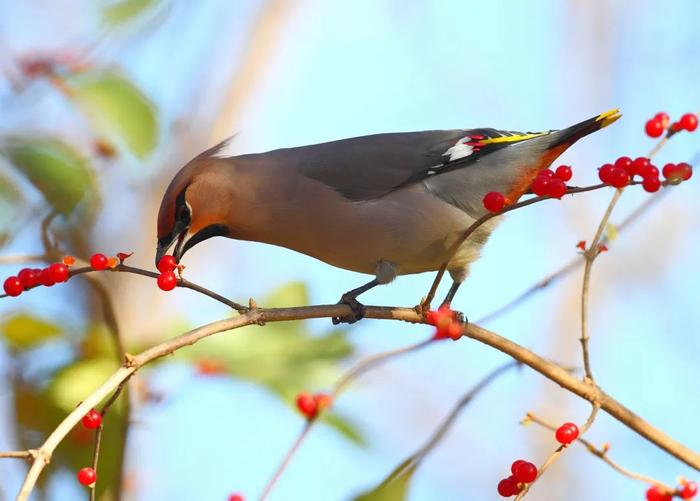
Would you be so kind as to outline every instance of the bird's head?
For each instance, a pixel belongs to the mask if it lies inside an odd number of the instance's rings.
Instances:
[[[204,152],[185,165],[170,183],[162,199],[158,215],[156,264],[174,246],[172,253],[178,263],[187,250],[195,245],[214,236],[229,236],[229,230],[227,222],[227,208],[225,188],[221,173],[221,164],[223,160],[214,156],[224,145],[220,144]]]

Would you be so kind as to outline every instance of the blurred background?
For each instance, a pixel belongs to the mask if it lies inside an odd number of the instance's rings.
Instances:
[[[699,3],[693,0],[659,3],[648,0],[490,2],[361,0],[357,1],[3,0],[0,4],[0,270],[3,278],[42,259],[41,221],[54,210],[50,233],[71,254],[134,252],[128,264],[153,268],[156,214],[163,190],[176,171],[195,154],[232,134],[231,155],[382,132],[486,126],[519,130],[561,128],[618,106],[625,115],[617,124],[580,142],[560,159],[574,167],[574,184],[594,183],[597,166],[621,155],[644,156],[655,143],[643,134],[643,122],[660,110],[674,117],[700,108]],[[297,392],[327,390],[347,368],[364,356],[426,339],[427,327],[367,320],[339,330],[320,320],[245,329],[215,336],[140,371],[125,398],[108,414],[98,483],[99,499],[116,499],[120,477],[122,500],[224,500],[234,491],[255,499],[304,424],[292,405]],[[693,182],[674,188],[613,242],[594,268],[591,295],[591,356],[593,371],[602,387],[636,412],[696,451],[700,449],[698,392],[700,230],[698,188]],[[226,307],[185,289],[165,294],[147,277],[106,273],[0,300],[0,450],[35,448],[68,412],[118,365],[105,299],[111,303],[128,352],[134,353],[195,326],[232,315]],[[272,500],[346,500],[374,487],[424,442],[465,392],[508,357],[475,341],[445,342],[395,360],[363,376],[337,403],[329,419],[313,431],[271,495]],[[555,447],[551,432],[518,423],[530,410],[556,423],[585,420],[590,406],[528,369],[506,373],[476,398],[410,480],[408,500],[497,499],[496,486],[518,457],[540,464]],[[529,207],[506,217],[453,304],[475,322],[575,257],[577,241],[591,239],[612,192],[605,190]],[[263,306],[332,302],[367,279],[280,248],[216,238],[187,253],[187,278],[242,303],[252,296]],[[579,308],[581,270],[484,325],[548,358],[580,367]],[[646,486],[623,477],[579,446],[571,448],[529,493],[529,500],[643,499]],[[586,437],[598,444],[611,443],[610,456],[626,467],[673,484],[678,474],[693,478],[693,471],[602,413]],[[87,499],[87,490],[75,481],[75,470],[91,463],[93,434],[75,428],[46,470],[35,499],[62,500]],[[432,274],[403,277],[362,297],[367,304],[413,306],[428,291]],[[13,499],[27,469],[22,460],[0,460],[0,499]],[[657,161],[692,161],[700,148],[699,135],[678,134]],[[641,189],[629,189],[612,217],[617,223],[649,197]]]

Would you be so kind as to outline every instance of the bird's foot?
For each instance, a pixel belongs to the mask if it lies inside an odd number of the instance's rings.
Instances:
[[[365,315],[365,306],[359,302],[355,296],[344,294],[338,304],[345,304],[349,306],[351,310],[351,314],[332,318],[332,324],[337,325],[343,323],[352,324],[362,319]]]
[[[454,320],[463,326],[468,324],[468,319],[464,313],[460,311],[452,309],[449,303],[443,303],[440,307],[440,309],[448,308],[452,313]]]

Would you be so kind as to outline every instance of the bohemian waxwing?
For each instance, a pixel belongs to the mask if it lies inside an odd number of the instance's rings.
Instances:
[[[486,212],[481,201],[486,193],[497,190],[514,202],[528,191],[534,178],[577,140],[616,121],[621,116],[616,109],[564,129],[530,134],[486,128],[377,134],[300,147],[280,149],[263,153],[226,157],[221,155],[225,142],[208,149],[186,164],[173,179],[164,194],[158,216],[158,239],[156,262],[175,244],[173,255],[179,261],[187,250],[206,239],[217,236],[268,243],[292,249],[341,268],[376,276],[372,281],[343,295],[341,301],[351,305],[356,315],[334,321],[353,321],[362,317],[362,308],[356,296],[379,284],[389,283],[398,275],[435,271],[449,258],[448,250],[471,223]],[[443,304],[449,304],[500,218],[493,218],[483,225],[459,248],[447,268],[454,281]]]

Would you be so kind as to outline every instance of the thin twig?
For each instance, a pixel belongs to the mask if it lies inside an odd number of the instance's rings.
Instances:
[[[335,402],[342,391],[344,391],[350,383],[371,369],[383,364],[392,359],[401,355],[417,351],[430,345],[434,342],[432,338],[425,341],[388,351],[383,352],[366,357],[361,360],[338,380],[329,394],[333,401]],[[268,496],[286,469],[301,445],[311,430],[318,421],[320,413],[308,420],[298,436],[264,488],[259,500],[262,501]]]
[[[449,264],[462,245],[475,231],[489,220],[515,210],[547,200],[551,200],[554,198],[547,196],[535,196],[535,197],[509,205],[499,212],[493,213],[486,213],[474,221],[450,247],[447,252],[448,257],[439,269],[428,293],[421,304],[421,309],[424,311],[428,309],[435,296],[437,289],[446,270]],[[585,187],[570,187],[564,195],[571,195],[579,193],[587,192],[609,187],[607,184],[602,183]],[[635,181],[630,184],[640,184]]]
[[[519,306],[536,293],[544,290],[580,267],[586,261],[581,254],[576,257],[556,271],[547,276],[531,286],[511,301],[488,314],[477,321],[478,324],[486,324],[498,317]],[[618,224],[614,225],[618,234],[622,232],[639,219],[654,205],[660,201],[662,197],[669,193],[668,190],[662,190],[650,196],[632,212],[628,215]],[[606,234],[601,241],[601,244],[606,245],[610,242]]]
[[[510,370],[521,365],[519,361],[510,361],[493,370],[482,379],[472,388],[468,392],[462,396],[425,444],[414,453],[404,464],[408,467],[410,462],[412,468],[416,468],[444,437],[456,420],[463,409],[483,390],[500,376]]]
[[[605,462],[618,472],[627,477],[632,479],[637,480],[649,485],[656,485],[664,491],[669,493],[674,491],[673,488],[654,478],[640,473],[634,472],[623,467],[609,458],[607,447],[600,448],[596,447],[593,443],[583,438],[579,437],[576,441],[580,443],[586,447],[588,451]],[[542,418],[528,411],[525,422],[531,421],[540,425],[552,431],[556,431],[556,426],[546,421]]]
[[[297,437],[273,475],[264,488],[259,498],[259,501],[264,501],[267,497],[289,464],[303,442],[308,435],[316,419],[312,420],[308,420],[305,424],[301,432]]]
[[[16,458],[32,460],[35,454],[31,451],[26,450],[24,451],[16,451],[0,452],[0,458]]]

